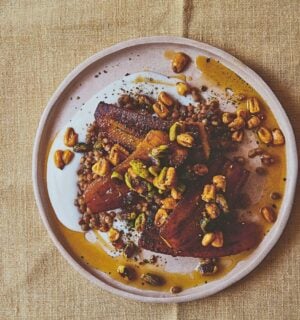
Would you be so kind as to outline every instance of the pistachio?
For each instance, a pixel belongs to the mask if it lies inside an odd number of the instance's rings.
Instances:
[[[144,213],[140,213],[136,219],[135,222],[135,229],[140,232],[143,231],[143,230],[145,226],[146,221],[146,217]]]
[[[190,60],[189,56],[184,53],[180,52],[176,52],[172,60],[172,68],[173,72],[178,73],[182,72],[188,64]]]
[[[227,112],[224,112],[222,115],[222,121],[224,124],[228,124],[232,122],[235,118],[236,117],[235,114]]]
[[[168,187],[174,187],[176,183],[177,179],[176,174],[176,169],[174,167],[170,167],[167,169],[165,181],[165,185]]]
[[[166,167],[164,167],[161,171],[158,176],[153,179],[153,185],[159,189],[164,190],[166,189],[165,182],[167,172],[168,168]]]
[[[189,93],[190,89],[188,85],[186,84],[188,83],[182,82],[177,82],[176,85],[176,89],[178,94],[182,96],[186,96]]]
[[[217,203],[224,213],[228,213],[229,211],[229,207],[226,199],[223,194],[217,194],[216,197],[216,203]]]
[[[65,164],[63,160],[63,151],[61,150],[56,150],[54,154],[54,162],[56,167],[62,170],[64,168]]]
[[[72,147],[77,143],[78,139],[78,135],[73,128],[68,127],[64,135],[64,144],[68,147]]]
[[[92,167],[92,172],[100,176],[104,176],[109,173],[110,169],[110,164],[108,160],[104,158],[101,158],[100,160],[95,163]]]
[[[103,149],[103,144],[101,140],[97,140],[94,144],[93,146],[93,150],[98,151],[102,151]]]
[[[170,107],[174,104],[174,101],[172,97],[167,93],[163,91],[162,90],[158,96],[158,101],[164,104],[165,106]]]
[[[196,268],[197,272],[198,271],[203,275],[210,275],[216,273],[218,270],[218,268],[216,264],[216,259],[204,258],[200,258],[199,264]]]
[[[73,152],[69,150],[64,150],[66,151],[63,151],[62,159],[65,165],[69,164],[72,160],[74,158],[74,154]]]
[[[79,153],[84,153],[92,150],[92,145],[84,143],[78,143],[73,146],[73,151]]]
[[[159,286],[163,285],[165,281],[164,280],[163,278],[155,274],[151,273],[141,274],[141,279],[147,283],[148,284],[154,286]]]
[[[129,154],[129,152],[124,148],[120,145],[119,144],[115,144],[111,149],[109,155],[109,161],[115,166],[117,165],[127,158]]]
[[[204,186],[204,189],[202,194],[201,197],[203,201],[208,202],[215,201],[216,193],[216,186],[214,185],[208,184]]]
[[[245,122],[244,118],[243,118],[239,116],[240,117],[236,117],[233,121],[228,124],[228,126],[231,130],[232,131],[236,131],[240,130],[245,127]]]
[[[205,209],[208,215],[211,219],[216,219],[220,214],[220,210],[218,206],[214,203],[206,203],[205,205]]]
[[[155,158],[159,158],[164,157],[166,156],[169,149],[168,145],[161,145],[157,147],[156,147],[151,150],[150,155]]]
[[[251,114],[255,114],[260,112],[260,107],[258,99],[255,97],[251,97],[253,98],[248,98],[246,102],[247,106],[247,108]]]
[[[223,247],[224,241],[223,237],[223,233],[219,231],[214,233],[214,239],[211,243],[212,246],[218,248],[219,248]]]
[[[183,134],[179,134],[176,138],[178,144],[185,147],[190,148],[192,147],[194,143],[194,139],[193,136],[187,133],[181,133]]]
[[[273,141],[273,145],[284,145],[285,143],[285,139],[283,134],[281,130],[279,129],[273,129],[272,132]]]
[[[164,104],[160,102],[155,102],[157,103],[154,103],[152,107],[153,107],[154,112],[162,119],[166,119],[164,118],[168,117],[169,113],[169,109]]]
[[[234,131],[232,134],[232,141],[237,142],[242,142],[244,136],[244,132],[241,130],[237,131]]]
[[[257,132],[259,138],[262,142],[266,144],[270,144],[272,141],[273,140],[271,132],[266,128],[264,127],[260,127],[258,131]]]
[[[121,235],[120,231],[118,231],[118,230],[114,228],[110,228],[108,232],[108,236],[110,241],[113,242],[117,241],[117,239],[118,241]]]
[[[161,208],[156,212],[154,219],[154,223],[157,227],[161,227],[166,221],[168,217],[168,214],[166,210]]]
[[[256,116],[254,115],[250,117],[247,121],[247,125],[248,129],[253,129],[259,126],[261,122],[261,120]]]
[[[174,209],[177,203],[176,200],[172,197],[168,197],[166,198],[161,200],[162,205],[162,209],[170,210]]]
[[[204,235],[202,239],[202,243],[201,241],[202,246],[206,246],[205,247],[209,245],[214,241],[215,237],[214,233],[208,233],[204,234]]]
[[[275,222],[277,217],[276,216],[275,212],[274,211],[271,207],[265,207],[261,208],[261,213],[265,220],[270,223],[274,223]]]
[[[182,193],[175,188],[172,188],[171,191],[171,195],[173,199],[178,200],[182,198]]]
[[[182,129],[182,124],[178,122],[176,122],[170,127],[169,132],[169,138],[171,142],[175,141],[178,134],[179,134],[181,127]]]
[[[202,212],[203,217],[200,221],[200,227],[203,233],[207,233],[207,230],[206,229],[208,225],[211,220],[209,219],[205,216],[206,214],[206,212]]]
[[[131,160],[130,163],[130,165],[134,173],[138,176],[144,179],[147,179],[149,176],[150,175],[148,170],[146,166],[147,165],[144,165],[142,161],[138,160]]]
[[[119,265],[117,269],[117,271],[121,276],[122,277],[127,280],[133,280],[135,276],[135,273],[133,269],[129,267],[123,265]]]
[[[224,192],[226,191],[226,177],[222,175],[217,175],[213,177],[213,184],[216,186],[217,190],[220,190]]]
[[[133,189],[133,186],[132,185],[130,176],[128,172],[126,172],[124,176],[125,183],[129,189]]]
[[[131,258],[137,253],[137,249],[138,249],[136,245],[131,241],[129,241],[126,245],[124,249],[123,254],[126,258]]]
[[[153,176],[158,176],[158,175],[160,171],[160,167],[158,166],[150,166],[148,169],[149,173]]]
[[[115,179],[118,180],[123,181],[123,177],[119,172],[115,171],[113,171],[111,175],[111,179]]]

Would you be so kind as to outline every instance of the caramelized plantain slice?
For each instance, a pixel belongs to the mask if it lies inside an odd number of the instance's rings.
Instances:
[[[88,208],[93,212],[97,212],[119,208],[122,204],[123,199],[128,190],[125,184],[120,184],[114,181],[109,177],[104,177],[96,180],[89,185],[84,194],[85,200]],[[163,144],[167,144],[169,140],[168,139],[168,135],[162,131],[155,130],[151,130],[146,136],[144,140],[140,143],[138,145],[136,149],[127,159],[117,166],[115,167],[114,171],[118,172],[119,174],[123,175],[129,167],[130,161],[136,159],[148,161],[149,157],[149,153],[153,148]]]

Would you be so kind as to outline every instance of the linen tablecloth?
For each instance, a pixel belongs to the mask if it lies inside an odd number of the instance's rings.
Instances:
[[[72,269],[54,246],[40,220],[33,194],[31,175],[32,146],[39,119],[49,98],[66,75],[78,64],[88,57],[106,47],[126,39],[155,35],[171,35],[182,36],[205,42],[225,50],[241,60],[261,75],[274,91],[284,107],[292,123],[300,148],[300,4],[298,0],[282,1],[278,0],[168,1],[164,0],[150,1],[126,1],[116,0],[98,1],[50,0],[13,1],[1,0],[0,5],[0,54],[1,74],[0,97],[0,208],[1,214],[0,319],[163,319],[299,319],[300,299],[300,187],[298,182],[295,204],[288,225],[279,242],[260,266],[243,280],[214,296],[190,303],[164,305],[144,304],[119,298],[94,286]]]

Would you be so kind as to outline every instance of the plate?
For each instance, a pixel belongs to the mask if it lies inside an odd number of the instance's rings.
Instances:
[[[297,157],[295,140],[292,128],[282,106],[266,83],[254,72],[235,58],[221,50],[206,44],[187,39],[174,37],[150,37],[123,42],[100,52],[88,59],[72,71],[61,84],[50,100],[41,118],[35,140],[33,154],[33,178],[34,192],[41,217],[48,232],[54,243],[66,259],[76,270],[94,283],[102,288],[126,298],[130,298],[145,302],[158,302],[162,303],[191,301],[211,295],[229,286],[248,274],[262,261],[278,240],[287,222],[292,206],[296,183],[297,171]],[[163,74],[170,74],[170,63],[162,57],[167,50],[176,51],[182,51],[191,56],[202,55],[218,60],[252,86],[263,98],[271,109],[286,139],[286,148],[287,178],[284,196],[277,220],[271,230],[251,255],[237,264],[235,268],[222,278],[211,282],[205,285],[186,290],[176,296],[165,292],[149,291],[127,286],[84,264],[80,258],[75,256],[57,227],[56,217],[50,201],[46,178],[47,160],[50,148],[49,144],[61,130],[78,112],[88,110],[92,113],[88,107],[92,99],[99,91],[115,81],[124,77],[129,73],[154,71]]]

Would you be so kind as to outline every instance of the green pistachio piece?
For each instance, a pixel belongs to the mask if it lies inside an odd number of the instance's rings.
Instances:
[[[140,213],[136,219],[135,222],[135,229],[138,231],[143,231],[146,221],[146,217],[144,213]]]
[[[175,141],[178,134],[182,126],[179,122],[176,122],[170,127],[169,132],[169,138],[171,142]]]
[[[111,179],[116,179],[122,181],[123,181],[123,176],[119,173],[117,171],[113,171],[115,172],[112,172],[111,177]]]
[[[147,179],[149,177],[149,173],[147,168],[143,163],[142,161],[138,160],[131,160],[130,162],[130,166],[131,166],[134,173],[140,177],[144,179]]]
[[[155,158],[160,158],[166,156],[167,152],[169,148],[168,145],[161,145],[157,147],[152,149],[150,153],[151,156]]]

